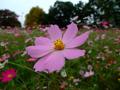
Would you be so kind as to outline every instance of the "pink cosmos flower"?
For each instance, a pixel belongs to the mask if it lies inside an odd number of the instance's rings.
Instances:
[[[90,77],[94,75],[94,72],[92,70],[85,72],[86,73],[82,76],[85,78],[86,78]]]
[[[21,36],[20,33],[14,33],[15,38],[16,37],[20,37]]]
[[[69,24],[66,31],[63,36],[62,33],[62,32],[57,25],[51,25],[51,26],[48,31],[49,37],[50,38],[44,37],[37,37],[35,41],[35,45],[34,46],[30,46],[26,48],[26,50],[28,54],[29,55],[33,58],[40,58],[34,66],[35,71],[51,73],[52,72],[57,71],[57,72],[61,70],[65,63],[65,58],[68,59],[72,59],[77,58],[81,56],[84,56],[85,54],[85,50],[82,50],[75,48],[82,45],[83,44],[84,44],[88,37],[90,32],[89,31],[82,34],[83,35],[77,36],[76,37],[78,30],[77,25],[73,23]]]
[[[14,69],[9,69],[3,72],[2,73],[0,80],[1,82],[6,83],[10,81],[14,78],[16,77],[16,70]]]
[[[101,25],[104,27],[109,26],[109,22],[105,21],[103,21],[102,23],[101,21]]]
[[[4,61],[1,57],[0,60],[0,62],[3,62]]]
[[[8,54],[3,54],[1,58],[0,56],[0,62],[3,62],[9,58],[10,58],[10,55]]]
[[[33,62],[37,60],[34,58],[30,58],[26,60],[28,61],[26,62]]]
[[[2,58],[4,61],[8,59],[9,57],[10,59],[10,55],[8,54],[4,54],[3,53]]]

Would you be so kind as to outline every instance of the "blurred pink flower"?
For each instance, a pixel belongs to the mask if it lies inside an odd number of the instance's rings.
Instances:
[[[77,25],[73,23],[69,24],[66,31],[63,36],[62,33],[62,32],[57,25],[51,25],[51,26],[48,30],[49,38],[45,37],[37,37],[35,41],[35,46],[30,46],[26,48],[26,50],[28,54],[29,55],[33,58],[40,58],[34,66],[35,71],[43,72],[42,71],[49,73],[56,71],[60,71],[64,65],[65,63],[65,58],[68,59],[72,59],[77,58],[81,56],[84,56],[85,54],[85,50],[81,50],[76,48],[77,47],[83,45],[87,39],[89,35],[90,31],[86,32],[79,36],[76,36],[78,31]],[[44,58],[41,58],[42,57]]]
[[[116,44],[120,44],[120,37],[118,37],[116,38],[114,43]]]
[[[85,78],[86,78],[90,77],[94,75],[94,72],[92,70],[85,72],[86,73],[82,76]]]
[[[102,24],[101,25],[104,27],[109,26],[109,22],[108,21],[104,21],[100,23]]]
[[[10,81],[14,78],[16,77],[16,70],[14,69],[9,69],[7,70],[3,72],[2,72],[0,80],[1,82],[6,83]]]
[[[90,30],[91,27],[87,26],[88,25],[83,25],[83,28],[86,29]]]
[[[33,62],[37,60],[34,58],[30,58],[26,60],[29,62]]]
[[[4,61],[1,57],[0,60],[0,62],[3,62]]]
[[[19,33],[14,33],[14,36],[17,37],[21,37],[21,34]]]
[[[9,57],[10,59],[10,55],[8,54],[3,54],[1,58],[0,56],[0,62],[7,60]]]
[[[20,54],[24,51],[17,50],[13,52],[13,57],[15,57],[15,56]]]

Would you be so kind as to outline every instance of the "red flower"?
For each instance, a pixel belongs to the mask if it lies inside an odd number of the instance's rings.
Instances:
[[[16,77],[16,70],[14,69],[9,69],[7,70],[3,72],[2,72],[0,80],[2,81],[0,82],[6,83],[10,81],[14,78]]]

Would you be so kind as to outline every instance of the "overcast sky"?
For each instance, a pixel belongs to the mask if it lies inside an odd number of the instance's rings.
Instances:
[[[0,9],[9,9],[13,11],[17,14],[19,15],[19,19],[22,23],[23,25],[25,15],[26,15],[33,6],[38,6],[43,9],[47,14],[49,7],[53,5],[55,1],[58,1],[56,0],[1,0],[0,3]],[[59,0],[62,1],[70,1],[74,3],[72,4],[75,4],[79,2],[80,1],[86,2],[89,0]]]

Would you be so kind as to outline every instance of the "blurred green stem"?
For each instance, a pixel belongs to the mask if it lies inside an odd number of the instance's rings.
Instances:
[[[33,72],[35,71],[30,68],[22,65],[22,66],[18,64],[12,62],[8,62],[8,63],[19,67],[22,68],[29,70]]]
[[[22,64],[22,66],[19,64],[14,63],[9,61],[8,63],[16,66],[21,68],[26,69],[35,73],[36,73],[35,71],[30,68],[26,66],[23,66]],[[38,74],[48,79],[49,78],[45,75],[41,73],[37,73]]]

